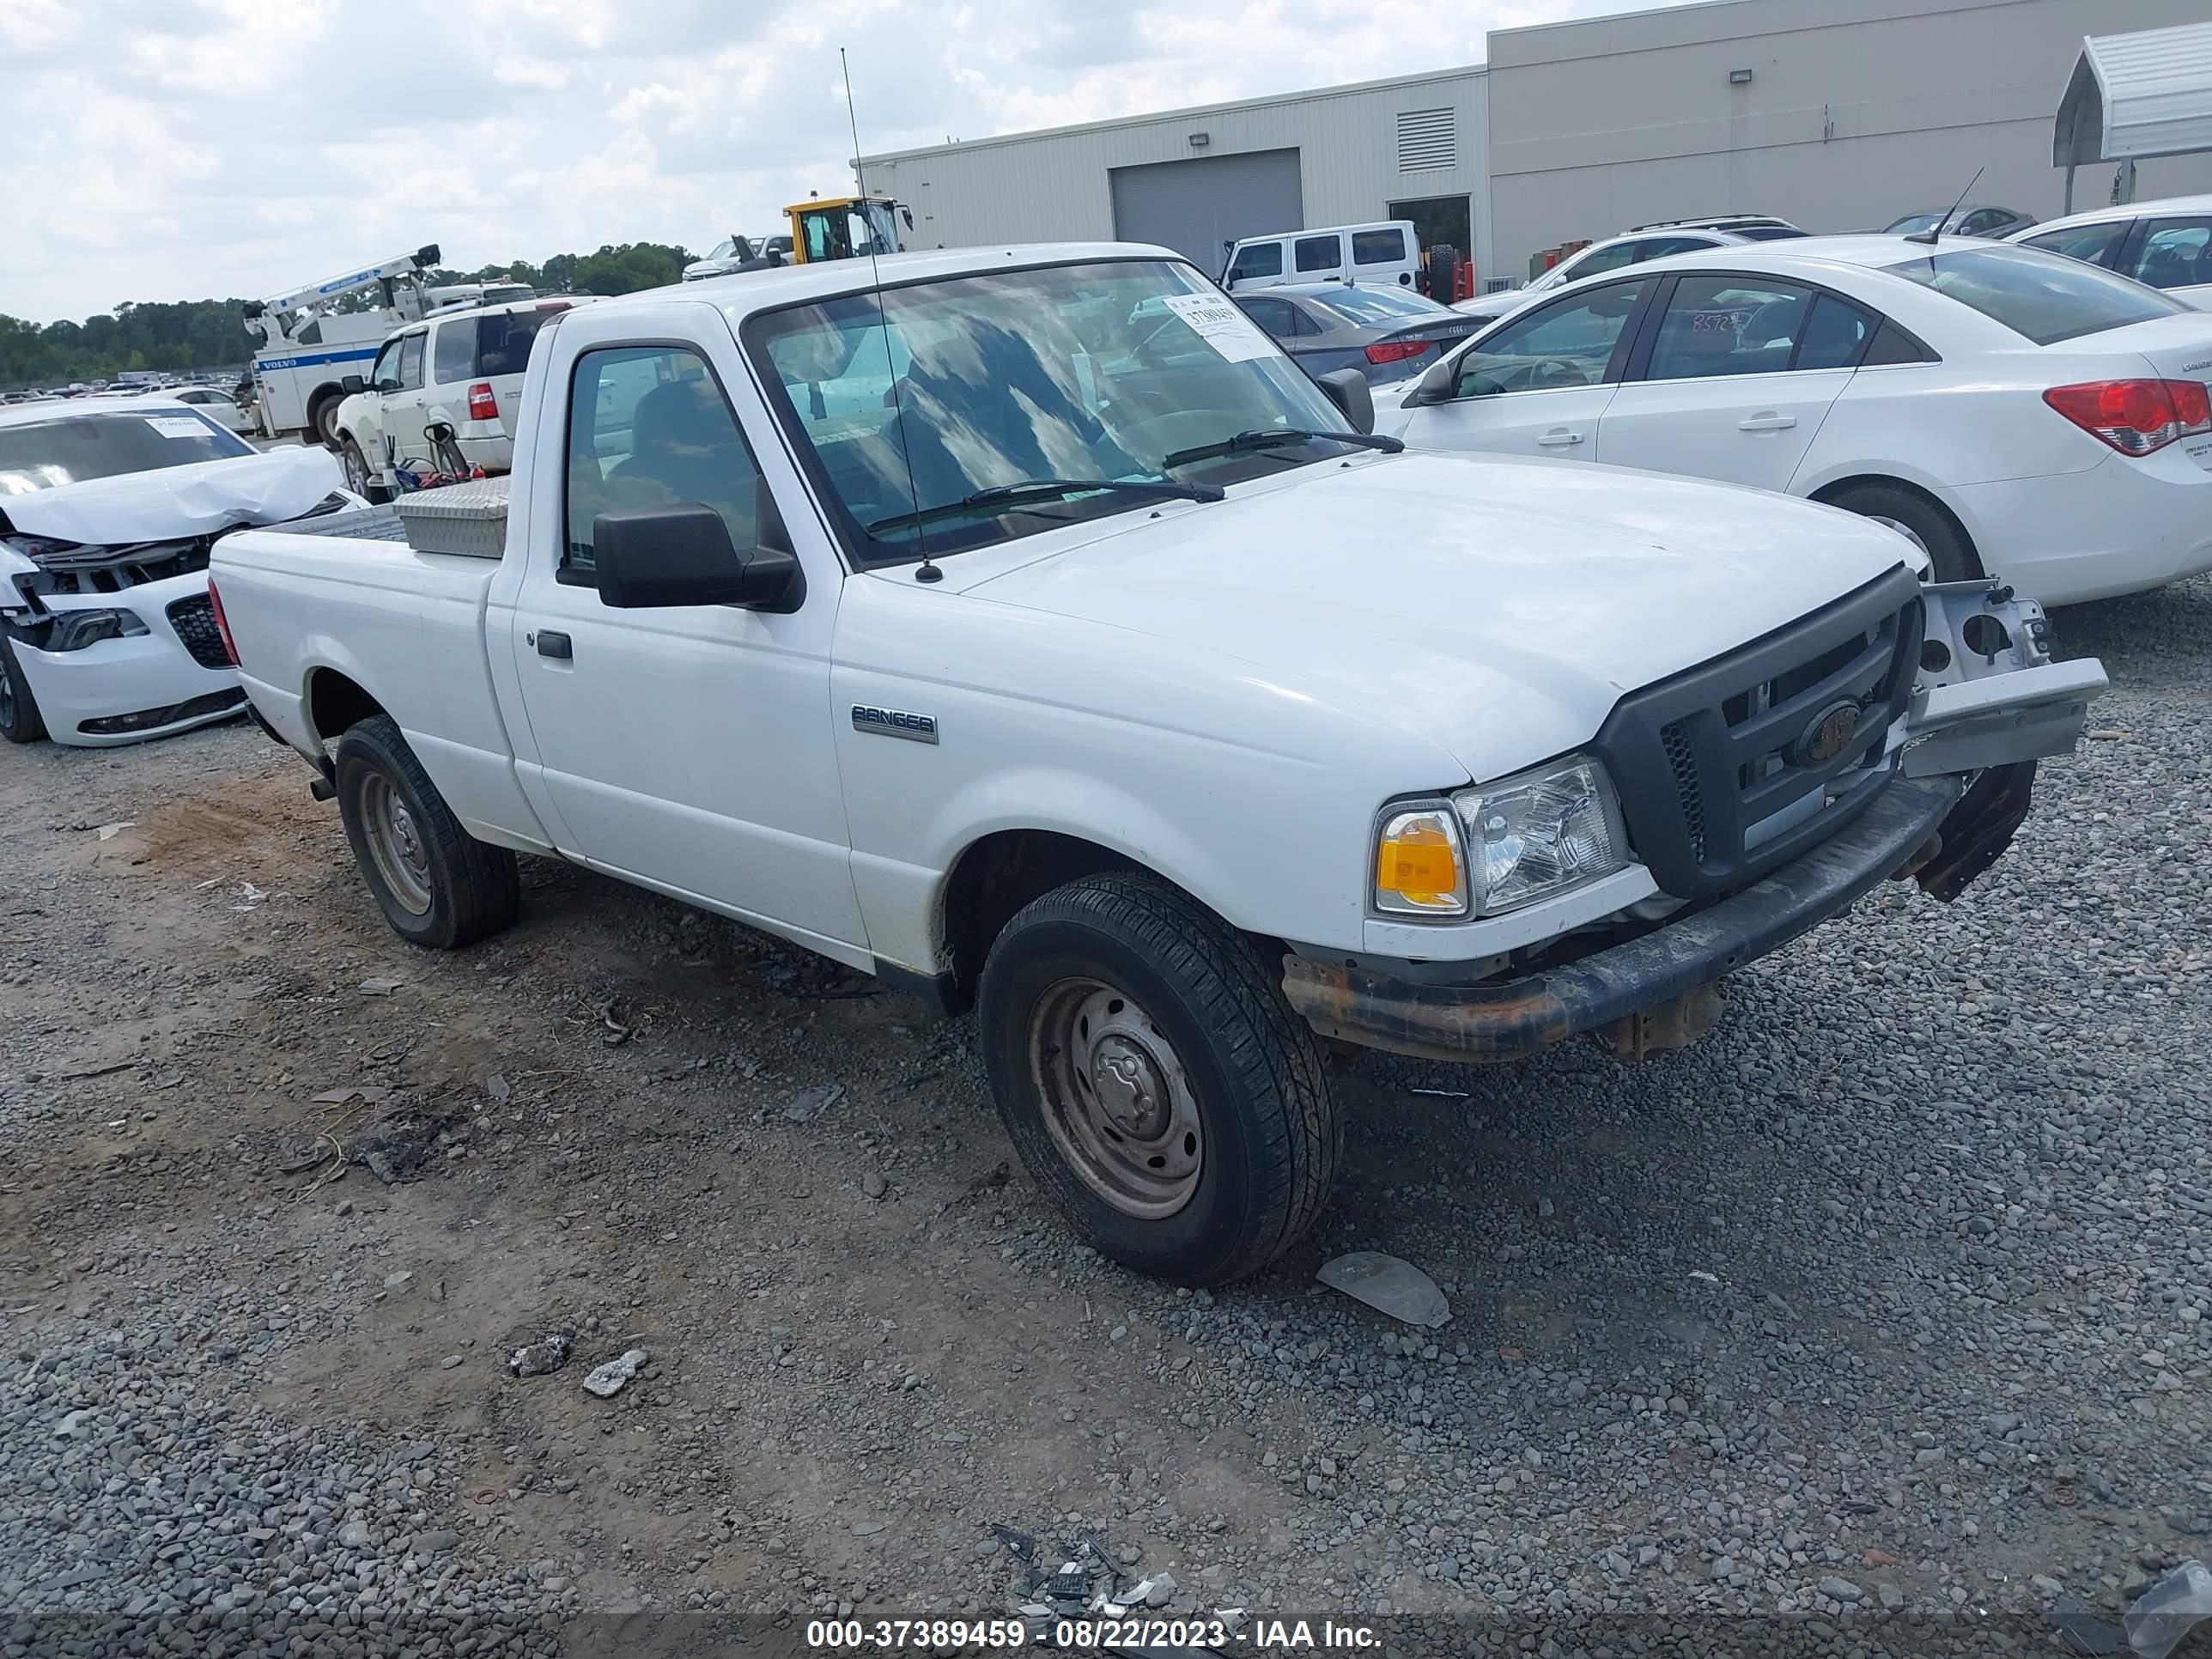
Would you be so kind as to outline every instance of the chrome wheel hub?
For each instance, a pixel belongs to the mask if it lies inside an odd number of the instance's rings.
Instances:
[[[1073,978],[1055,982],[1039,1000],[1032,1014],[1030,1045],[1032,1079],[1045,1109],[1045,1127],[1061,1158],[1086,1187],[1124,1214],[1144,1219],[1161,1219],[1183,1209],[1194,1191],[1205,1164],[1202,1126],[1187,1074],[1172,1043],[1146,1012],[1126,994],[1092,979]]]

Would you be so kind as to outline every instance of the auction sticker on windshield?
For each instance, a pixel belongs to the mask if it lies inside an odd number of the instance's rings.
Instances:
[[[1273,347],[1266,334],[1230,301],[1217,295],[1163,295],[1163,302],[1224,359],[1232,362],[1255,359],[1268,354]]]
[[[207,437],[209,428],[195,416],[149,416],[147,422],[160,434],[171,439],[197,439]]]

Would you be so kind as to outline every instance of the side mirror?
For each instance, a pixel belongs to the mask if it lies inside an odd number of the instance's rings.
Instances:
[[[1414,392],[1413,402],[1420,405],[1431,405],[1453,401],[1456,395],[1458,372],[1457,358],[1439,359],[1425,372]]]
[[[342,392],[349,395],[360,393],[367,390],[367,384],[362,376],[356,374],[348,374],[342,377],[341,385]]]
[[[630,609],[726,605],[780,613],[795,611],[804,598],[804,580],[797,558],[787,550],[757,546],[740,553],[732,544],[726,523],[717,511],[700,502],[684,502],[674,506],[619,510],[599,514],[593,521],[593,551],[599,597],[609,607]]]
[[[1374,432],[1375,419],[1371,390],[1362,371],[1347,368],[1316,376],[1316,385],[1340,410],[1355,430],[1364,434]]]

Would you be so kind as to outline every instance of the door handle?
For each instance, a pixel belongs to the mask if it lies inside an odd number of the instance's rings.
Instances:
[[[1750,433],[1784,430],[1794,428],[1797,423],[1796,416],[1771,412],[1763,412],[1739,422],[1737,429]]]
[[[1539,445],[1549,447],[1569,446],[1582,443],[1584,434],[1579,430],[1561,427],[1550,429],[1537,437],[1536,441]]]
[[[550,630],[540,630],[532,636],[538,654],[546,658],[567,660],[573,659],[573,648],[570,636],[567,633]]]

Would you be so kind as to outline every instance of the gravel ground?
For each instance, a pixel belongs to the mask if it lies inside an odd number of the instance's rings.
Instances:
[[[1270,1275],[1212,1296],[1139,1280],[1072,1244],[1018,1169],[988,1103],[968,1030],[777,943],[560,866],[529,868],[522,925],[469,953],[423,956],[386,932],[297,763],[236,726],[133,750],[0,755],[0,1652],[64,1650],[105,1627],[186,1651],[581,1651],[623,1616],[690,1617],[624,1645],[696,1650],[720,1622],[763,1650],[817,1616],[1002,1616],[1023,1567],[994,1524],[1180,1581],[1170,1609],[1386,1621],[1393,1650],[1590,1650],[1897,1651],[1869,1620],[1917,1617],[1911,1651],[2058,1651],[2044,1620],[2063,1594],[2110,1618],[2172,1564],[2212,1552],[2206,1319],[2212,1304],[2211,880],[2212,583],[2060,613],[2065,647],[2103,655],[2116,680],[2078,758],[2045,765],[2037,812],[2007,858],[1955,908],[1895,887],[1736,980],[1726,1024],[1703,1046],[1630,1069],[1577,1046],[1525,1066],[1468,1072],[1369,1058],[1346,1073],[1346,1180],[1315,1238]],[[1429,1269],[1453,1303],[1448,1328],[1413,1334],[1311,1282],[1317,1264],[1346,1249],[1394,1250]],[[582,1390],[586,1370],[635,1346],[645,1369],[611,1400]],[[517,1377],[509,1352],[559,1334],[570,1349],[559,1370]]]

